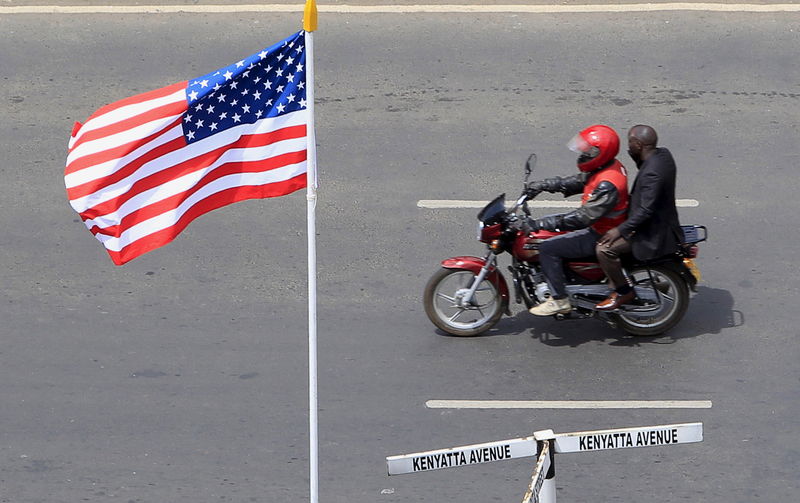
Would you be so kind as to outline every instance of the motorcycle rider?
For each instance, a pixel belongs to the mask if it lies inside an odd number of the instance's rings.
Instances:
[[[616,131],[605,125],[593,125],[578,133],[568,144],[569,149],[579,154],[577,166],[581,173],[568,177],[556,177],[529,183],[527,190],[530,197],[534,197],[541,192],[562,193],[566,197],[582,192],[581,207],[563,214],[551,215],[536,219],[528,219],[531,230],[572,231],[543,241],[539,246],[540,263],[551,290],[551,298],[529,309],[531,314],[542,316],[571,312],[572,307],[566,292],[563,259],[594,256],[597,240],[608,231],[625,221],[629,200],[626,168],[616,159],[619,149],[620,141]]]
[[[629,154],[636,164],[638,171],[631,192],[630,214],[624,223],[607,231],[598,241],[596,252],[600,264],[609,280],[610,286],[614,289],[606,299],[594,307],[598,310],[613,310],[635,299],[635,292],[626,279],[622,270],[620,256],[632,252],[637,260],[650,260],[676,252],[683,238],[675,202],[676,164],[669,150],[657,146],[658,136],[652,127],[645,125],[636,125],[629,130],[628,136]]]

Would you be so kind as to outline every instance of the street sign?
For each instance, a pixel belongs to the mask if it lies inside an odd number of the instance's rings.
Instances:
[[[535,456],[537,452],[537,443],[534,436],[520,438],[423,452],[386,457],[389,475],[395,475],[435,470],[439,469],[471,465],[504,460]]]
[[[702,423],[686,423],[680,424],[640,427],[556,434],[554,439],[555,447],[555,453],[583,452],[599,450],[657,446],[699,442],[703,441],[703,432]]]
[[[556,498],[554,453],[588,452],[599,450],[660,446],[699,442],[703,441],[703,424],[698,422],[678,424],[612,429],[556,434],[551,430],[536,431],[533,436],[507,440],[387,457],[388,475],[412,473],[525,457],[538,456],[535,468],[522,503],[555,503]]]

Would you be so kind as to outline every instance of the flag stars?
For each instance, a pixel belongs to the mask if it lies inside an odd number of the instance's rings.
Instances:
[[[275,117],[307,108],[310,104],[306,99],[304,48],[301,35],[291,44],[287,43],[271,50],[267,49],[217,71],[190,81],[191,85],[185,91],[188,106],[183,118],[183,129],[185,141],[193,143],[222,132],[232,127],[243,127],[269,117]]]

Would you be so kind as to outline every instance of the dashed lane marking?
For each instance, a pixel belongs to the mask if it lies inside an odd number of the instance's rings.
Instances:
[[[482,208],[487,205],[489,201],[465,200],[420,200],[416,203],[419,208],[434,209],[452,209],[475,208]],[[529,202],[529,206],[533,208],[576,208],[580,206],[580,201],[548,200],[541,200]],[[697,207],[701,204],[696,199],[680,199],[676,200],[676,207],[691,208]]]
[[[577,400],[566,401],[512,400],[507,401],[501,400],[430,400],[426,402],[426,407],[433,409],[707,409],[712,408],[712,402],[708,400],[641,400],[607,401],[589,400],[585,401]]]
[[[563,5],[462,5],[456,4],[430,5],[318,5],[319,13],[356,14],[370,14],[387,13],[392,14],[415,13],[467,13],[482,14],[505,13],[536,14],[607,13],[628,13],[671,11],[694,11],[756,13],[800,12],[800,4],[788,3],[767,3],[761,4],[733,3],[675,2],[656,3]],[[293,12],[302,12],[305,6],[299,2],[295,4],[164,5],[32,5],[4,6],[0,7],[0,14],[144,14],[197,13]]]

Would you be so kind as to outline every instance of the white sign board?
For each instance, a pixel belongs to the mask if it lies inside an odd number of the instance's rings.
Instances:
[[[699,442],[703,441],[703,432],[702,423],[679,424],[604,430],[556,434],[554,440],[556,453],[584,452],[599,450],[657,446]]]
[[[471,465],[518,458],[536,456],[537,450],[535,437],[527,437],[430,451],[387,457],[388,475],[395,475],[428,471],[447,468]]]

